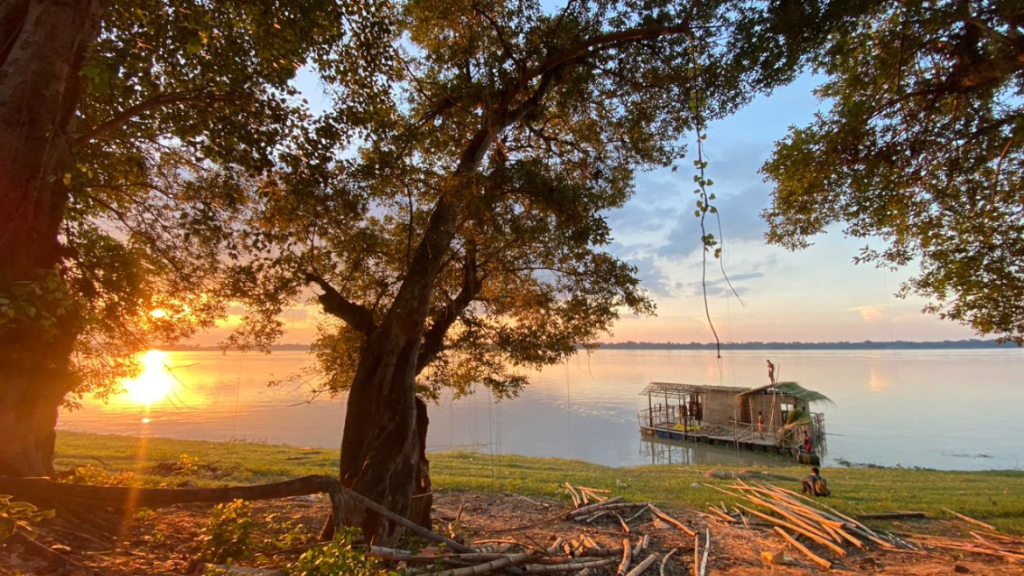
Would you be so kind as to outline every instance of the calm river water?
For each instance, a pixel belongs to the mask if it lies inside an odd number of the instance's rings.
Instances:
[[[532,383],[518,399],[496,403],[483,387],[476,394],[454,401],[446,397],[430,408],[429,450],[463,449],[502,454],[566,457],[614,466],[662,462],[760,462],[763,458],[734,450],[668,446],[641,441],[635,412],[648,402],[637,393],[651,380],[753,387],[766,383],[765,358],[772,358],[783,380],[792,380],[829,396],[836,404],[825,408],[829,450],[827,460],[951,469],[1022,469],[1024,460],[1024,351],[727,351],[720,362],[708,351],[600,350],[532,375]],[[173,376],[148,374],[171,389],[169,396],[144,406],[145,394],[122,394],[104,403],[86,397],[83,410],[61,415],[60,429],[206,440],[240,439],[316,447],[339,447],[345,409],[344,398],[308,400],[308,390],[301,384],[267,388],[266,381],[296,373],[311,361],[304,352],[276,352],[268,356],[198,352],[168,352],[162,361],[173,368]]]

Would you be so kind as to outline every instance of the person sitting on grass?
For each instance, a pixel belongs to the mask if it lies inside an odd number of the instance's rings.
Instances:
[[[809,494],[814,497],[826,497],[832,495],[824,478],[820,476],[819,468],[813,467],[810,474],[802,479],[802,494]]]

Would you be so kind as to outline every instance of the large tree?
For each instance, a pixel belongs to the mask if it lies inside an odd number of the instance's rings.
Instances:
[[[793,129],[763,170],[777,184],[772,205],[764,214],[770,224],[769,241],[797,249],[835,223],[846,223],[846,234],[859,238],[881,238],[886,245],[880,250],[866,248],[857,260],[892,267],[919,265],[921,270],[901,288],[900,296],[915,292],[929,299],[926,310],[971,326],[981,334],[993,334],[1024,344],[1024,4],[1018,1],[946,1],[885,2],[846,29],[838,30],[815,64],[828,78],[818,93],[831,107],[808,127]]]
[[[422,477],[425,410],[416,392],[429,396],[445,385],[464,391],[476,381],[492,388],[498,396],[513,396],[526,382],[520,369],[558,362],[611,327],[621,310],[647,314],[652,308],[631,267],[607,252],[610,234],[603,215],[631,197],[635,171],[673,164],[686,151],[679,138],[705,122],[730,114],[756,94],[791,80],[805,53],[860,4],[788,2],[764,4],[725,1],[573,2],[551,14],[537,3],[469,0],[440,3],[416,0],[394,6],[390,18],[396,41],[379,70],[383,85],[352,85],[343,75],[329,77],[337,108],[283,152],[278,172],[258,182],[245,228],[258,232],[246,265],[238,267],[237,297],[251,310],[235,342],[261,342],[282,307],[300,294],[290,275],[311,285],[328,318],[314,347],[325,388],[349,391],[341,454],[341,477],[347,486],[403,515],[409,512],[415,477]],[[359,526],[375,541],[387,541],[395,527],[357,506],[346,511],[345,522]],[[359,132],[356,144],[343,150],[332,146],[338,118]]]
[[[234,231],[223,224],[238,204],[231,199],[246,180],[274,167],[279,145],[308,117],[291,83],[297,68],[308,62],[332,62],[337,74],[345,71],[342,54],[357,54],[361,44],[348,42],[348,32],[359,26],[361,39],[377,38],[370,10],[325,0],[234,2],[213,3],[189,0],[140,0],[113,4],[96,0],[13,0],[0,5],[0,475],[50,475],[58,407],[84,392],[109,393],[134,367],[133,356],[154,343],[181,338],[211,324],[227,306],[221,282]]]

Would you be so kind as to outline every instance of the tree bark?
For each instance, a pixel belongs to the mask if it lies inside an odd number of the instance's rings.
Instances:
[[[0,4],[0,297],[14,314],[0,318],[0,440],[0,475],[42,476],[51,474],[57,412],[65,396],[75,385],[70,359],[77,331],[77,319],[70,302],[62,294],[60,277],[61,249],[59,234],[69,194],[63,178],[70,166],[69,135],[81,92],[80,71],[87,51],[98,34],[102,6],[100,0],[13,0]]]

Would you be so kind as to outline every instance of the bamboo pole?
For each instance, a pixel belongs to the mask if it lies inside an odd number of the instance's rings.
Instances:
[[[846,551],[830,541],[805,530],[793,524],[773,517],[755,510],[739,505],[743,509],[752,514],[779,526],[784,527],[801,534],[828,548],[840,556],[846,556]]]
[[[954,515],[964,521],[987,529],[995,532],[997,530],[994,526],[967,516],[944,507],[944,510]]]
[[[811,560],[820,565],[826,569],[830,569],[832,565],[831,562],[815,554],[788,534],[781,527],[775,527],[774,529],[785,538],[784,539],[807,556]]]
[[[699,576],[699,557],[700,559],[699,550],[700,546],[699,541],[699,535],[694,534],[694,559],[693,566],[692,570],[693,576]]]
[[[569,483],[570,482],[565,482],[565,486],[568,494],[569,494],[573,501],[575,510],[580,508],[580,498],[576,491]]]

